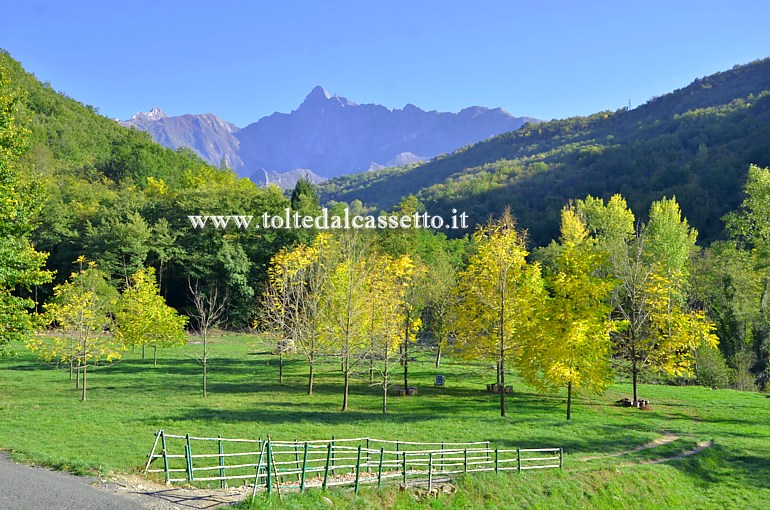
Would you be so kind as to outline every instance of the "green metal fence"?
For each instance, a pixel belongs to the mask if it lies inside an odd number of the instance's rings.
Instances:
[[[253,484],[253,496],[260,489],[267,491],[302,491],[311,487],[351,486],[357,493],[360,485],[380,485],[393,481],[405,484],[426,484],[430,490],[435,482],[449,479],[455,475],[466,473],[518,471],[564,467],[562,448],[514,449],[491,448],[489,441],[460,443],[446,442],[412,442],[362,438],[301,441],[276,441],[269,438],[256,440],[195,437],[167,434],[162,430],[156,433],[153,447],[145,467],[145,473],[162,474],[167,483],[187,483],[192,484],[218,482],[224,489],[230,480]]]

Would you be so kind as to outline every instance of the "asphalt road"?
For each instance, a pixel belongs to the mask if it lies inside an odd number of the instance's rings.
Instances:
[[[42,468],[14,463],[0,452],[0,509],[7,510],[144,510],[142,507],[125,498],[95,489],[88,484],[89,479],[78,477],[62,472],[57,472]]]

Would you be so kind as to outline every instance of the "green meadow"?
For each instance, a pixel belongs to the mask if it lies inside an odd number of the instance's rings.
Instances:
[[[416,350],[416,361],[410,363],[410,383],[418,387],[418,396],[389,398],[388,415],[381,414],[381,390],[361,378],[351,386],[350,411],[340,413],[342,381],[336,359],[327,359],[318,370],[313,397],[306,395],[306,364],[300,355],[285,359],[284,384],[278,384],[278,360],[258,336],[229,334],[215,338],[209,367],[208,398],[201,398],[201,368],[194,358],[200,345],[158,351],[158,366],[153,368],[151,351],[143,361],[139,352],[127,351],[120,362],[90,372],[88,401],[82,402],[64,367],[45,364],[16,344],[16,356],[0,358],[0,445],[17,459],[83,474],[141,473],[159,428],[169,433],[244,438],[271,437],[278,440],[305,440],[364,436],[405,441],[491,441],[493,448],[563,447],[565,469],[462,476],[453,481],[458,492],[433,499],[420,499],[411,491],[401,492],[397,485],[377,489],[365,486],[356,497],[349,489],[310,490],[306,493],[258,498],[254,507],[301,508],[445,508],[766,508],[770,497],[770,401],[765,394],[691,386],[641,385],[640,397],[650,400],[650,410],[617,407],[614,401],[630,395],[630,383],[617,382],[603,395],[578,396],[571,421],[565,421],[565,395],[541,395],[513,377],[514,394],[508,399],[508,416],[500,418],[498,396],[487,392],[484,384],[494,380],[494,369],[445,359],[437,371],[432,352]],[[638,448],[666,435],[677,438],[651,448]],[[436,373],[446,375],[446,388],[433,388]],[[700,445],[711,445],[695,454],[684,455]]]

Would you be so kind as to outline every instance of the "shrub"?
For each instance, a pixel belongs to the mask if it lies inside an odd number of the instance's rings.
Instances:
[[[734,368],[733,373],[733,388],[744,391],[757,391],[756,377],[752,374],[751,369],[756,362],[756,357],[753,351],[745,349],[736,353],[732,358],[732,363]]]
[[[704,386],[725,388],[729,386],[732,378],[732,371],[728,365],[725,358],[719,349],[708,346],[701,346],[696,349],[697,384]]]

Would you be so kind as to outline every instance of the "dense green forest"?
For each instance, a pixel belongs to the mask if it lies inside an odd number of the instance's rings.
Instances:
[[[41,83],[6,53],[0,53],[0,65],[21,98],[23,121],[30,131],[28,147],[20,163],[25,178],[42,184],[42,210],[30,238],[37,249],[48,253],[47,268],[56,272],[52,284],[21,290],[41,304],[49,298],[53,284],[65,281],[76,268],[72,263],[80,254],[97,263],[118,287],[138,270],[148,265],[156,268],[162,291],[172,305],[181,308],[187,304],[188,278],[218,286],[229,295],[229,320],[235,325],[246,325],[253,313],[254,298],[265,278],[265,270],[271,256],[282,246],[297,241],[297,231],[233,232],[192,231],[187,214],[245,214],[280,213],[290,201],[278,188],[261,188],[229,171],[210,167],[188,150],[173,151],[156,144],[147,133],[121,127],[114,121],[98,114],[97,109],[58,93],[48,84]]]
[[[384,170],[337,178],[320,186],[323,201],[360,199],[364,204],[388,209],[404,195],[415,192],[431,213],[444,214],[452,208],[468,211],[472,225],[484,221],[490,213],[497,214],[508,204],[535,244],[544,245],[558,236],[559,213],[568,200],[591,195],[606,198],[620,192],[637,214],[643,214],[654,200],[675,196],[688,220],[699,230],[701,243],[725,237],[721,217],[740,203],[742,186],[750,164],[770,166],[770,58],[696,80],[686,87],[652,100],[632,110],[621,110],[530,125],[434,159],[419,166]]]

